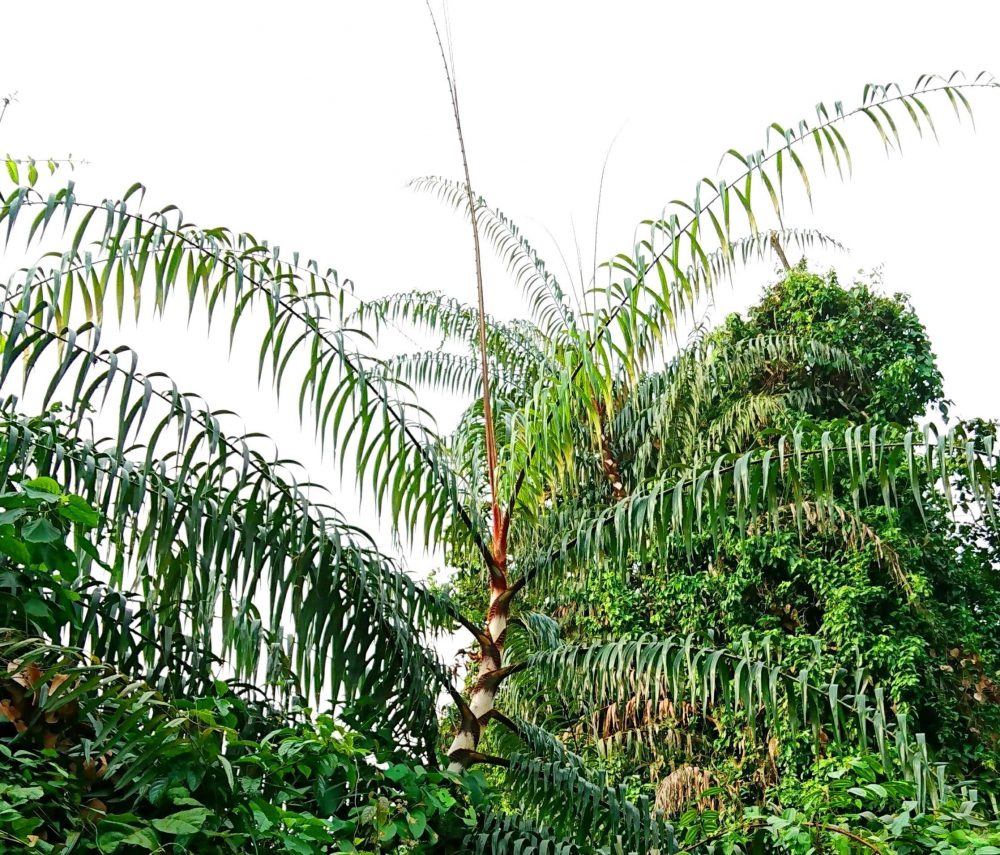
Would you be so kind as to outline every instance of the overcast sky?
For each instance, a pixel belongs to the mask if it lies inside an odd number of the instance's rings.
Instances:
[[[474,280],[467,226],[456,214],[404,187],[409,179],[429,173],[457,177],[461,165],[439,55],[422,0],[254,3],[34,2],[6,4],[8,22],[0,64],[0,92],[19,93],[0,130],[0,152],[39,157],[73,155],[90,161],[74,175],[80,200],[116,197],[136,179],[148,185],[152,204],[177,203],[190,221],[250,231],[352,277],[363,297],[410,288],[437,288],[472,301]],[[997,3],[790,3],[522,2],[454,2],[450,14],[464,125],[476,190],[513,217],[541,248],[554,246],[546,231],[573,257],[573,223],[586,258],[591,257],[599,173],[614,138],[605,185],[598,256],[629,250],[638,221],[657,216],[669,199],[690,197],[697,177],[714,174],[723,150],[760,148],[767,124],[812,117],[816,101],[857,103],[865,81],[912,83],[922,72],[1000,70]],[[849,128],[856,171],[848,184],[813,176],[815,215],[804,203],[791,210],[789,224],[819,227],[851,248],[849,256],[816,258],[821,270],[834,262],[846,282],[860,269],[884,268],[883,288],[910,294],[933,339],[950,394],[961,414],[1000,417],[997,365],[997,200],[1000,196],[1000,91],[974,99],[979,131],[957,125],[945,100],[935,102],[941,145],[906,135],[903,158],[887,159],[862,119]],[[302,444],[295,416],[256,390],[254,366],[224,363],[225,348],[205,346],[200,328],[149,324],[122,335],[139,350],[145,370],[169,369],[183,388],[201,392],[216,407],[236,410],[329,480],[325,465]],[[750,304],[775,274],[767,263],[742,274],[711,316]],[[502,317],[522,312],[517,292],[494,264],[487,271],[487,308]]]

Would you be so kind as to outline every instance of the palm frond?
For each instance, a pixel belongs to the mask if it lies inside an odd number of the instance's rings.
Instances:
[[[514,222],[501,211],[490,207],[481,196],[476,199],[477,218],[481,230],[527,300],[533,321],[550,339],[563,334],[577,325],[577,319],[562,287],[555,276],[547,270],[546,263]],[[469,216],[468,197],[462,183],[436,176],[427,176],[411,181],[410,186],[415,189],[433,194],[440,200]]]
[[[572,491],[576,476],[568,450],[580,440],[598,454],[605,421],[610,418],[612,439],[621,428],[618,409],[628,407],[631,425],[645,425],[652,415],[677,402],[679,396],[695,408],[687,407],[681,447],[690,453],[683,459],[691,460],[693,436],[699,427],[696,416],[708,392],[715,394],[721,381],[735,382],[755,365],[762,366],[770,360],[805,358],[851,373],[846,355],[816,343],[792,342],[781,336],[766,336],[736,345],[727,353],[700,338],[668,360],[663,386],[671,385],[675,396],[651,403],[650,412],[642,412],[641,400],[655,388],[657,373],[645,374],[654,355],[665,353],[668,327],[676,334],[676,320],[683,315],[682,308],[654,302],[652,309],[621,316],[623,345],[612,342],[610,351],[592,350],[589,338],[579,337],[558,354],[546,376],[531,388],[511,424],[516,441],[505,463],[506,480],[515,499],[528,484],[528,496],[521,508],[522,512],[534,505],[543,489]],[[733,243],[728,254],[716,250],[707,260],[711,266],[730,271],[736,260],[748,261],[771,247],[767,235],[761,234]],[[678,446],[677,435],[670,430],[680,426],[662,417],[658,431],[640,433],[647,445],[638,454],[647,458],[652,450],[648,444],[669,433],[671,446]],[[834,242],[821,233],[795,232],[803,239]],[[772,413],[780,406],[778,398],[761,399],[758,410],[770,404]],[[731,434],[726,439],[735,447],[740,446],[739,437]],[[640,396],[636,406],[629,407],[632,390]],[[752,418],[739,419],[744,428],[749,428]],[[632,329],[622,326],[627,319],[636,323]],[[566,404],[579,401],[576,409]]]
[[[629,299],[636,300],[635,312],[627,312],[618,323],[624,345],[611,344],[619,354],[630,376],[636,376],[656,357],[665,353],[667,347],[677,344],[682,321],[691,316],[700,296],[711,294],[718,285],[731,280],[737,269],[748,267],[751,263],[764,261],[773,251],[776,242],[785,247],[794,246],[801,252],[817,249],[845,251],[844,246],[832,236],[815,229],[781,228],[773,230],[753,232],[749,235],[732,239],[726,246],[709,251],[695,263],[688,264],[682,272],[665,271],[663,278],[651,284],[645,280],[635,285],[636,294]]]
[[[777,518],[779,526],[781,517],[791,517],[801,535],[807,528],[821,535],[837,538],[851,549],[860,550],[870,546],[876,561],[887,570],[890,576],[911,601],[915,600],[916,594],[903,566],[902,560],[897,550],[882,537],[856,513],[837,504],[820,507],[818,503],[806,500],[797,505],[793,503],[778,509],[771,519],[759,518],[751,522],[747,532],[753,533],[762,525]]]
[[[539,855],[543,852],[553,855],[583,855],[587,850],[583,849],[576,843],[561,837],[548,826],[531,822],[524,818],[496,811],[486,811],[479,830],[467,836],[464,845],[476,855]]]
[[[882,687],[873,686],[863,669],[825,676],[818,683],[810,667],[801,667],[796,674],[784,669],[779,653],[768,643],[759,651],[745,635],[740,649],[702,646],[693,638],[664,638],[648,635],[586,645],[569,644],[530,655],[527,662],[538,692],[545,686],[555,687],[564,705],[578,704],[585,711],[628,699],[641,706],[649,702],[655,707],[667,699],[675,706],[684,702],[704,714],[717,705],[735,712],[744,711],[752,722],[759,714],[769,729],[813,732],[818,744],[821,738],[877,751],[885,767],[915,783],[921,803],[940,798],[939,770],[929,754],[924,734],[910,734],[906,714],[890,715]]]
[[[583,519],[576,505],[550,511],[547,531],[559,540],[525,566],[526,579],[537,578],[543,584],[609,562],[620,568],[635,560],[664,563],[692,546],[693,539],[704,532],[717,539],[733,520],[737,531],[746,532],[748,519],[765,514],[775,526],[778,509],[812,500],[822,516],[829,516],[838,498],[858,510],[863,500],[880,499],[887,508],[896,507],[902,495],[923,514],[922,494],[935,486],[950,507],[955,503],[953,478],[962,477],[968,501],[993,515],[997,462],[995,430],[976,423],[959,423],[942,433],[931,423],[923,432],[884,425],[843,427],[842,444],[837,445],[830,430],[823,431],[817,447],[806,447],[804,428],[782,437],[768,448],[720,456],[712,466],[700,466],[683,479],[668,473],[655,477],[621,501]]]
[[[755,394],[752,389],[726,405],[723,397],[733,389],[747,387],[754,377],[780,376],[783,364],[803,362],[812,367],[819,366],[842,373],[849,380],[860,382],[857,368],[845,352],[819,342],[786,335],[764,335],[721,346],[710,338],[700,338],[673,358],[662,371],[645,374],[629,392],[612,422],[611,435],[638,479],[646,476],[655,457],[657,473],[696,462],[720,451],[734,452],[746,448],[758,428],[791,407],[802,410],[822,394],[820,389],[790,386],[786,381],[770,383]]]
[[[478,346],[478,310],[438,291],[412,291],[390,295],[363,303],[348,317],[348,321],[372,328],[376,335],[385,324],[405,323],[444,340],[462,343],[474,351]],[[515,365],[519,363],[538,364],[545,360],[546,338],[537,327],[526,321],[501,322],[491,316],[487,316],[487,354],[504,365]]]
[[[436,350],[401,354],[386,360],[386,372],[406,385],[423,387],[457,396],[471,397],[476,390],[480,368],[478,360],[473,356]],[[491,376],[494,382],[494,394],[500,399],[520,397],[525,386],[534,382],[537,365],[529,363],[507,364],[491,358],[490,363]]]
[[[816,106],[816,121],[804,119],[788,127],[773,122],[769,127],[765,148],[744,155],[734,149],[727,151],[720,166],[729,165],[735,170],[727,176],[698,181],[692,202],[673,200],[661,216],[640,227],[649,235],[638,240],[629,252],[619,253],[606,263],[610,282],[597,289],[592,331],[571,368],[552,379],[565,388],[550,397],[553,401],[567,398],[602,403],[610,408],[616,372],[605,370],[623,355],[649,351],[648,343],[640,336],[640,330],[654,331],[657,339],[676,327],[670,318],[689,311],[705,293],[700,284],[712,285],[709,241],[718,240],[718,250],[726,255],[737,240],[733,214],[745,219],[750,235],[764,233],[757,222],[760,212],[750,200],[766,194],[779,225],[783,225],[785,172],[793,169],[811,203],[811,186],[800,148],[814,142],[821,170],[851,171],[851,154],[840,127],[862,116],[876,129],[887,150],[900,147],[899,125],[912,123],[921,135],[924,127],[935,128],[924,100],[933,95],[946,97],[960,118],[959,103],[972,113],[965,91],[1000,87],[993,78],[985,73],[968,82],[957,72],[946,79],[936,75],[921,75],[910,90],[895,84],[865,86],[859,106],[846,110],[838,100],[830,111],[822,102]],[[525,442],[525,450],[508,481],[512,485],[511,508],[519,501],[519,492],[526,484],[536,488],[539,479],[528,474],[537,453],[544,458],[544,450],[534,442],[550,425],[548,400],[541,400],[543,420]],[[684,271],[688,262],[700,275],[694,279]],[[906,114],[898,124],[892,117],[893,110]],[[647,325],[648,316],[667,319]]]
[[[625,852],[646,853],[672,849],[674,845],[673,828],[658,816],[648,798],[642,795],[634,802],[628,798],[624,785],[612,786],[596,784],[574,769],[559,762],[545,761],[519,755],[509,758],[506,781],[521,810],[554,826],[558,833],[574,839],[580,845],[619,845]]]
[[[79,217],[69,250],[57,256],[58,264],[28,266],[8,283],[4,303],[48,331],[62,331],[82,309],[88,323],[100,324],[109,301],[121,312],[129,301],[138,315],[151,289],[153,309],[160,312],[181,292],[191,313],[200,300],[210,323],[226,308],[231,339],[251,316],[265,320],[259,348],[258,377],[268,368],[276,388],[281,388],[287,372],[296,359],[306,361],[297,397],[300,418],[309,410],[322,442],[330,441],[343,463],[351,447],[360,484],[370,486],[380,509],[386,511],[399,532],[440,531],[448,514],[466,517],[454,478],[433,451],[438,443],[431,417],[399,387],[390,384],[380,362],[363,353],[356,334],[341,324],[352,285],[332,269],[322,272],[314,261],[301,262],[296,252],[289,259],[252,235],[219,228],[202,230],[188,224],[174,205],[150,214],[130,213],[129,207],[146,192],[142,185],[133,185],[120,201],[95,205],[77,201],[73,182],[44,199],[29,187],[16,188],[0,210],[0,224],[6,222],[8,238],[28,210],[38,210],[27,229],[27,243],[42,239],[53,222],[61,219],[65,230],[74,217]],[[418,501],[420,488],[433,480],[446,500],[446,505]],[[402,516],[404,510],[431,515],[420,523]],[[464,519],[475,538],[480,534],[470,518]]]
[[[25,419],[8,407],[3,442],[2,481],[29,469],[55,478],[97,505],[108,522],[100,532],[112,589],[136,588],[160,627],[155,638],[146,640],[147,667],[163,675],[176,644],[164,636],[187,637],[179,652],[182,659],[212,651],[214,633],[221,631],[223,653],[233,653],[238,673],[253,673],[264,641],[285,626],[295,631],[295,647],[286,653],[316,693],[324,686],[336,701],[383,697],[391,720],[424,728],[433,718],[433,703],[400,689],[408,682],[447,682],[446,671],[422,645],[419,628],[441,623],[443,602],[416,585],[377,550],[366,534],[344,522],[335,509],[310,498],[311,486],[295,477],[296,463],[263,453],[259,435],[230,435],[222,428],[226,413],[215,412],[161,374],[143,375],[127,349],[99,350],[100,329],[90,326],[58,337],[21,313],[7,319],[2,383],[19,364],[26,382],[43,367],[43,356],[61,346],[60,366],[47,389],[44,406],[64,390],[72,402],[62,418]],[[86,438],[88,405],[102,406],[110,397],[119,415],[115,435],[102,440]],[[158,409],[165,412],[143,432],[143,421]]]
[[[163,775],[163,762],[188,762],[205,766],[215,762],[216,749],[207,736],[212,730],[192,711],[186,712],[167,702],[160,693],[73,648],[24,637],[5,629],[0,630],[0,672],[10,683],[8,691],[23,688],[28,726],[51,722],[80,732],[81,739],[72,741],[70,759],[84,767],[104,766],[103,777],[122,791],[144,789],[158,775]],[[127,728],[112,725],[125,719],[131,723]]]

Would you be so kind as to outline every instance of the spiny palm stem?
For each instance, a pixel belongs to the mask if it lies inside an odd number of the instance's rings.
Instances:
[[[770,243],[773,249],[778,256],[786,272],[790,271],[791,267],[782,247],[776,231],[772,230],[770,234]]]

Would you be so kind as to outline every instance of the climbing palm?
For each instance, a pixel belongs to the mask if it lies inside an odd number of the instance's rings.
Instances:
[[[823,389],[778,388],[724,407],[715,390],[721,382],[806,353],[839,373],[853,371],[846,355],[803,338],[770,335],[721,352],[708,341],[681,342],[700,301],[735,269],[777,247],[827,242],[820,234],[786,228],[785,185],[797,181],[810,195],[810,169],[850,174],[852,126],[871,126],[887,149],[898,148],[905,122],[932,134],[931,99],[946,100],[961,114],[970,90],[997,88],[991,77],[922,77],[913,88],[866,86],[859,108],[817,106],[815,120],[769,126],[766,149],[727,153],[718,178],[700,180],[692,198],[641,224],[638,241],[574,289],[559,283],[516,227],[473,192],[467,162],[463,181],[420,181],[468,214],[475,239],[479,299],[474,307],[435,294],[407,293],[367,302],[336,271],[243,232],[190,225],[175,206],[143,212],[143,185],[135,184],[118,200],[86,200],[60,171],[42,179],[34,162],[9,160],[0,221],[8,238],[46,253],[10,276],[3,300],[0,384],[32,391],[4,399],[3,475],[51,476],[102,509],[108,522],[92,560],[106,567],[107,590],[89,598],[86,631],[69,641],[174,692],[193,691],[225,667],[250,680],[281,674],[298,691],[310,691],[362,724],[392,733],[399,747],[435,760],[437,696],[446,690],[458,711],[447,760],[456,773],[482,762],[507,767],[512,797],[533,808],[536,821],[493,815],[474,841],[480,851],[519,851],[536,844],[614,846],[637,852],[668,846],[673,832],[663,817],[600,780],[553,735],[527,720],[522,699],[536,680],[557,688],[567,705],[587,709],[627,697],[655,703],[688,694],[693,705],[723,702],[813,730],[826,721],[840,740],[877,743],[886,760],[939,787],[930,765],[874,689],[821,691],[809,675],[787,673],[765,650],[711,648],[698,639],[625,639],[607,644],[563,644],[552,619],[518,605],[550,593],[564,599],[593,572],[622,570],[636,562],[695,559],[732,530],[791,505],[825,514],[836,494],[857,495],[869,484],[891,505],[905,488],[919,494],[959,470],[975,503],[992,500],[993,447],[981,431],[959,426],[942,436],[851,426],[809,448],[800,433],[764,445],[754,440],[755,428],[803,395],[823,395]],[[402,541],[445,550],[459,563],[479,562],[487,615],[463,614],[456,602],[413,581],[260,435],[176,384],[158,366],[144,367],[127,345],[109,345],[104,320],[131,311],[148,320],[178,301],[260,355],[257,370],[314,426],[318,442],[371,498]],[[527,298],[530,319],[501,324],[485,316],[479,238],[494,245]],[[430,635],[458,627],[478,644],[476,672],[464,692],[437,657]],[[427,383],[450,394],[476,394],[454,433],[441,432],[417,395]],[[410,322],[465,347],[397,355],[386,343]],[[498,753],[486,754],[481,743],[491,731]]]

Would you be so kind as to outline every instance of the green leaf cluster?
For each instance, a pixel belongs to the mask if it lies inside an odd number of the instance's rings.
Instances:
[[[124,638],[111,639],[112,626],[91,592],[103,590],[91,571],[101,572],[92,538],[100,525],[100,514],[81,497],[65,494],[52,478],[23,479],[1,497],[0,579],[6,591],[0,607],[0,765],[0,852],[160,852],[172,849],[210,853],[245,852],[342,852],[439,851],[462,837],[477,818],[467,787],[454,777],[410,760],[391,742],[352,731],[328,715],[312,715],[307,708],[274,706],[265,694],[242,682],[215,680],[205,695],[170,698],[106,665],[80,648],[133,646],[143,623],[120,626]]]

